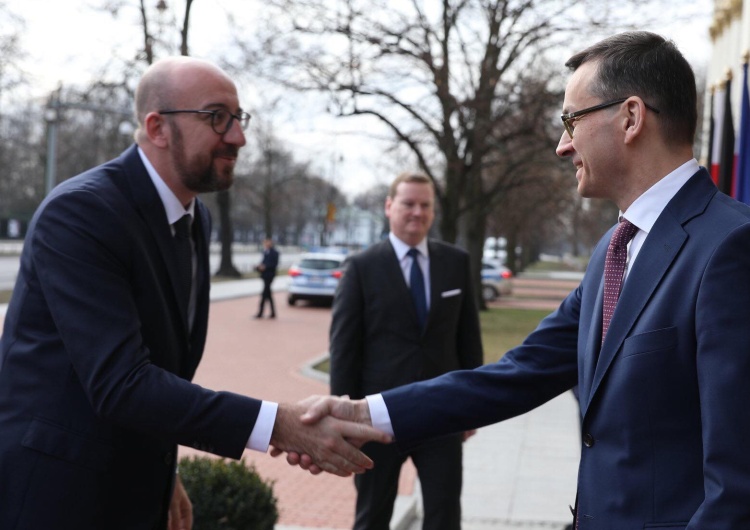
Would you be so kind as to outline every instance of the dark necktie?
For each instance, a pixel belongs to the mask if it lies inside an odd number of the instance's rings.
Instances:
[[[602,337],[603,342],[619,297],[627,261],[627,245],[639,229],[627,220],[623,218],[613,234],[609,244],[605,260],[604,277],[604,297],[603,304]]]
[[[175,245],[178,262],[179,295],[181,302],[187,313],[191,293],[193,277],[192,266],[192,249],[190,229],[191,223],[191,215],[185,214],[181,219],[174,223],[175,235]]]
[[[418,262],[419,251],[415,248],[411,248],[407,253],[412,259],[412,263],[410,271],[410,289],[412,298],[414,302],[415,308],[420,329],[424,328],[427,316],[426,295],[424,276]]]

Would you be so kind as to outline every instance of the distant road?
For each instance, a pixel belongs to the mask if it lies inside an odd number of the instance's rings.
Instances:
[[[5,242],[0,242],[0,290],[8,290],[13,288],[19,269],[19,254],[22,246],[20,242]],[[233,254],[233,264],[243,273],[250,272],[261,260],[260,251],[245,249],[236,250]],[[286,269],[301,255],[299,249],[289,250],[282,249],[280,268]],[[215,272],[218,268],[220,263],[220,254],[213,247],[210,259],[211,272]]]

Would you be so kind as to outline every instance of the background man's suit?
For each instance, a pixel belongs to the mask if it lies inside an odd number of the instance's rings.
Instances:
[[[331,358],[331,393],[356,398],[416,381],[428,379],[452,370],[473,368],[482,364],[483,358],[478,318],[471,287],[468,254],[457,248],[440,242],[428,241],[430,272],[430,307],[424,331],[419,328],[413,302],[392,243],[385,240],[350,258],[335,298],[330,338]],[[409,454],[419,469],[425,504],[425,523],[429,512],[443,510],[446,522],[460,517],[461,459],[461,434],[423,444]],[[396,493],[398,473],[406,455],[399,454],[395,447],[369,444],[366,450],[375,463],[375,469],[355,478],[359,490],[356,529],[379,518],[384,520],[379,527],[387,527]]]
[[[518,347],[510,351],[498,363],[470,372],[455,372],[435,380],[383,393],[398,443],[407,446],[426,437],[490,424],[528,411],[580,382],[583,442],[578,487],[578,529],[631,530],[641,528],[737,529],[750,527],[750,311],[750,209],[719,193],[703,168],[684,185],[656,221],[628,275],[601,351],[602,278],[605,254],[611,232],[603,237],[594,252],[581,285]]]
[[[162,203],[134,145],[118,158],[59,185],[36,212],[26,237],[19,276],[8,310],[2,340],[0,386],[0,529],[147,529],[164,527],[175,469],[177,443],[229,457],[240,458],[260,408],[260,401],[229,393],[208,391],[190,383],[201,357],[207,330],[209,278],[207,244],[211,221],[206,208],[196,199],[193,233],[198,265],[196,275],[197,302],[192,332],[188,333],[187,310],[178,300],[175,245]]]

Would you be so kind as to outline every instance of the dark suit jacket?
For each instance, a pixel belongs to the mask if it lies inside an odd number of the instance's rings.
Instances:
[[[420,331],[410,293],[391,242],[386,239],[349,258],[334,300],[330,340],[331,368],[331,393],[356,398],[416,381],[428,379],[452,370],[481,366],[483,355],[477,312],[472,293],[468,255],[457,247],[434,241],[428,242],[431,302],[425,329]]]
[[[267,281],[271,280],[275,277],[277,270],[279,259],[279,253],[273,246],[267,250],[264,250],[263,258],[261,263],[264,267],[260,274],[261,278]]]
[[[178,304],[174,240],[160,199],[133,145],[121,157],[60,184],[42,204],[31,222],[24,246],[19,275],[7,313],[0,353],[0,529],[150,529],[162,526],[173,480],[177,443],[234,458],[240,457],[256,419],[261,402],[234,394],[213,392],[190,383],[202,355],[207,327],[209,279],[207,244],[211,222],[206,207],[197,202],[194,234],[197,254],[197,307],[192,333],[188,334],[186,310]]]
[[[432,381],[383,393],[398,441],[406,443],[428,436],[485,425],[526,412],[579,383],[583,436],[578,488],[579,524],[580,529],[631,530],[645,528],[733,529],[750,528],[750,308],[750,209],[718,192],[704,169],[695,174],[669,203],[647,237],[626,280],[605,341],[600,350],[603,265],[611,230],[596,247],[581,285],[521,344],[497,363],[472,371],[456,372]]]

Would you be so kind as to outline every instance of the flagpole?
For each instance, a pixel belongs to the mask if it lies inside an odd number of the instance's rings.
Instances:
[[[731,88],[733,76],[732,71],[728,67],[725,78],[725,91],[722,127],[721,144],[719,148],[719,171],[718,186],[719,190],[731,197],[736,197],[736,191],[734,179],[735,143],[735,135],[732,116],[731,95]]]
[[[737,199],[747,204],[750,204],[750,96],[748,84],[748,64],[750,61],[750,50],[746,50],[742,57],[743,78],[741,87],[740,112],[737,167],[736,177],[737,189]]]

